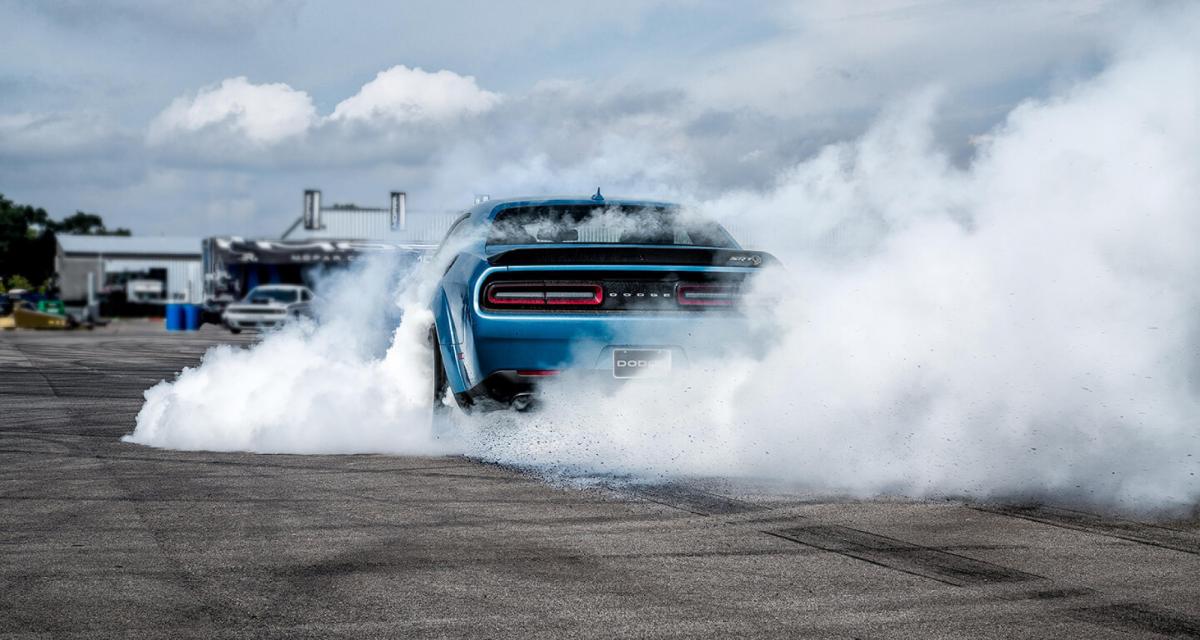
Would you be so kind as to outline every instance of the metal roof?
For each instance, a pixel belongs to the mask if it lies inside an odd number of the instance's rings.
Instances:
[[[201,254],[201,238],[154,236],[104,236],[57,234],[56,239],[65,254],[137,255],[175,255],[199,258]]]

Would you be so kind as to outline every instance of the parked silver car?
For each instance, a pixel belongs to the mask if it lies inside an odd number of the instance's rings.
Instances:
[[[297,285],[273,284],[256,287],[249,292],[242,301],[228,305],[222,315],[223,324],[234,334],[247,329],[263,329],[275,327],[297,318],[311,316],[311,303],[314,297],[313,292],[306,287]]]

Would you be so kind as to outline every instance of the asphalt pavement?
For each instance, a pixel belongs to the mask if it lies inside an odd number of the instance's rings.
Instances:
[[[514,470],[459,457],[309,456],[164,451],[119,442],[133,427],[145,388],[198,361],[205,349],[218,342],[252,343],[209,327],[195,334],[167,334],[149,323],[128,322],[91,332],[0,332],[0,638],[289,638],[564,637],[1065,638],[1200,637],[1200,527],[1193,523],[1143,523],[1056,507],[895,500],[845,501],[742,486],[716,479],[654,486],[581,488],[557,486]]]

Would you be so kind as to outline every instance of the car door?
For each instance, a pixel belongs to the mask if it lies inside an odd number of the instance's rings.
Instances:
[[[299,301],[293,305],[293,313],[299,316],[312,317],[312,303],[314,296],[313,292],[306,288],[299,291]]]

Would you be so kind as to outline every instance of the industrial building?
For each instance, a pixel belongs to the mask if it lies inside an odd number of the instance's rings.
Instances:
[[[365,207],[349,204],[323,205],[320,190],[305,190],[301,213],[278,239],[249,239],[236,236],[211,237],[203,241],[204,302],[209,313],[214,314],[231,301],[239,298],[255,286],[280,283],[312,285],[317,274],[326,269],[350,263],[372,253],[393,252],[399,260],[417,261],[435,248],[455,218],[453,213],[408,212],[406,192],[392,191],[387,207]]]
[[[60,234],[57,238],[56,262],[61,298],[69,304],[85,304],[89,297],[89,278],[95,294],[119,290],[127,294],[130,302],[151,303],[180,302],[200,302],[203,295],[203,274],[201,262],[201,242],[200,238],[72,235]]]
[[[70,305],[85,304],[91,299],[118,297],[130,303],[155,305],[171,302],[202,303],[213,313],[259,284],[276,283],[311,284],[316,272],[360,259],[366,253],[395,252],[400,260],[418,260],[435,248],[456,216],[452,213],[408,211],[405,192],[391,191],[387,207],[365,207],[349,204],[322,205],[320,190],[305,190],[301,214],[276,238],[210,237],[205,239],[184,237],[59,235],[56,262],[61,298]]]
[[[389,194],[388,207],[364,207],[352,204],[334,204],[327,206],[322,205],[322,193],[318,190],[305,190],[302,214],[280,235],[283,241],[325,239],[378,241],[417,246],[438,244],[458,214],[442,212],[413,212],[408,210],[406,192],[394,191]]]

